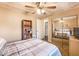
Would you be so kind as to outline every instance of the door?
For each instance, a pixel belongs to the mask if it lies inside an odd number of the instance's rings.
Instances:
[[[27,39],[32,38],[32,21],[30,20],[22,20],[22,40],[23,40]]]
[[[48,41],[48,22],[45,22],[45,40]]]
[[[42,39],[42,21],[39,19],[37,19],[37,37],[38,39]]]

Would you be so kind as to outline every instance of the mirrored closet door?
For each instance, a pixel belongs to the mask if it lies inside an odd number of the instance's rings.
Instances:
[[[53,44],[55,44],[60,50],[62,54],[62,55],[67,56],[69,55],[69,51],[70,45],[69,44],[71,39],[79,36],[77,36],[77,31],[76,33],[78,26],[77,16],[65,16],[67,17],[57,18],[52,20],[52,30],[53,28],[52,33],[52,40]]]

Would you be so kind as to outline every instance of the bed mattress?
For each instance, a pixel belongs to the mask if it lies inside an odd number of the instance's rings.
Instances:
[[[61,56],[61,54],[58,48],[54,45],[50,43],[46,42],[42,40],[36,39],[26,39],[28,40],[16,41],[18,42],[7,43],[3,53],[4,56]]]

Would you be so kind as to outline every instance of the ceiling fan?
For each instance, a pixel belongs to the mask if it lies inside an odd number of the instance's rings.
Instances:
[[[44,5],[48,3],[44,2],[44,3],[39,2],[35,2],[34,5],[37,5],[35,7],[30,5],[25,5],[25,7],[29,8],[33,8],[42,9],[46,8],[47,9],[56,9],[56,6],[51,6],[53,5],[49,6],[46,6]],[[37,12],[33,12],[32,14],[36,13]]]

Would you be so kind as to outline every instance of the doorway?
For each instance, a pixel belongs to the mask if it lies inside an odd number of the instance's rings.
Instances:
[[[46,21],[45,24],[45,39],[43,40],[48,41],[48,21]]]
[[[32,21],[30,20],[22,20],[22,40],[23,40],[27,39],[32,38]]]

